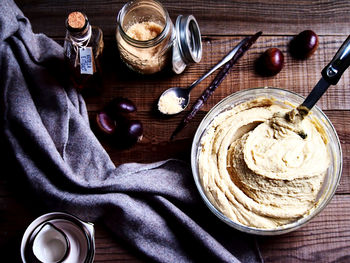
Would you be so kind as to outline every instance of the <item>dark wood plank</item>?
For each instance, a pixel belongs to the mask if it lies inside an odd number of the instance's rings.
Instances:
[[[122,241],[117,239],[113,234],[109,233],[109,230],[104,227],[104,226],[100,224],[95,224],[96,235],[95,233],[96,251],[94,261],[95,263],[102,262],[119,262],[138,263],[147,261],[144,256],[140,255],[135,251],[129,247],[125,245]]]
[[[28,189],[20,194],[25,183],[18,184],[10,183],[10,178],[14,179],[18,174],[13,171],[10,172],[3,172],[0,178],[0,252],[3,256],[2,261],[7,262],[21,262],[20,247],[22,237],[26,228],[36,217],[34,211],[41,207],[40,206],[35,198],[33,193],[28,193]]]
[[[288,45],[291,37],[283,36],[262,36],[237,63],[220,86],[207,102],[203,109],[207,111],[223,98],[234,92],[248,88],[269,86],[287,89],[305,96],[310,92],[321,76],[320,72],[333,57],[345,38],[341,36],[329,37],[320,37],[320,45],[315,54],[307,60],[297,60],[291,57],[288,51]],[[103,62],[104,76],[104,92],[99,96],[86,99],[89,111],[96,111],[103,105],[116,96],[126,96],[135,102],[139,110],[151,112],[158,97],[167,88],[175,86],[187,86],[210,69],[242,39],[242,37],[204,37],[203,42],[203,57],[200,63],[189,66],[183,74],[176,75],[169,72],[165,72],[150,76],[141,76],[134,73],[121,64],[115,41],[107,38]],[[318,106],[325,110],[350,110],[350,73],[348,69],[336,86],[331,86],[319,102]],[[281,72],[275,76],[269,77],[262,77],[255,72],[254,64],[257,58],[269,47],[279,47],[285,56],[285,65]],[[209,84],[214,77],[215,73],[197,86],[191,93],[192,103]]]
[[[179,14],[193,14],[197,19],[203,35],[242,35],[251,34],[261,30],[270,35],[292,35],[306,29],[312,29],[320,35],[348,35],[350,32],[348,27],[350,11],[350,1],[335,0],[309,1],[305,0],[291,1],[280,0],[272,1],[257,0],[241,1],[205,1],[201,0],[189,1],[184,0],[174,1],[162,1],[174,21]],[[127,1],[113,0],[67,1],[63,2],[59,0],[47,1],[29,0],[16,0],[18,4],[33,23],[36,32],[43,32],[51,36],[64,36],[64,21],[69,11],[78,10],[84,11],[90,17],[92,22],[102,28],[105,34],[110,36],[114,35],[117,14],[121,8]]]
[[[277,237],[263,237],[259,238],[259,243],[265,262],[283,262],[287,263],[310,262],[350,262],[350,196],[346,195],[335,196],[327,208],[306,225],[300,229],[288,234]]]
[[[325,112],[333,124],[337,132],[341,144],[343,156],[343,170],[341,179],[340,184],[337,189],[337,193],[346,194],[350,194],[350,111],[327,111]]]

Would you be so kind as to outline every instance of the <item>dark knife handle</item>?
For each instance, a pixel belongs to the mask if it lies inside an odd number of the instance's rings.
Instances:
[[[349,67],[350,63],[350,36],[348,36],[346,40],[345,40],[340,48],[335,55],[330,63],[323,69],[321,73],[323,78],[330,84],[332,85],[336,85],[341,77],[344,71]]]

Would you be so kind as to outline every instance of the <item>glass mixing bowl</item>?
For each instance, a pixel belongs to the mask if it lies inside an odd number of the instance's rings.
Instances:
[[[327,146],[330,156],[331,161],[322,186],[317,198],[315,208],[305,216],[293,222],[271,229],[266,229],[251,227],[235,222],[226,216],[215,207],[209,200],[204,191],[199,177],[198,162],[198,157],[201,150],[201,139],[216,116],[223,112],[228,110],[244,102],[260,97],[264,97],[276,99],[276,103],[290,102],[283,106],[292,108],[289,104],[297,106],[304,101],[303,97],[295,93],[283,89],[266,87],[264,88],[253,88],[237,92],[227,97],[214,106],[207,114],[199,125],[193,140],[191,152],[191,165],[195,183],[200,194],[205,203],[212,212],[220,219],[235,229],[248,233],[260,235],[277,235],[287,233],[296,229],[304,225],[322,211],[331,200],[339,183],[342,171],[342,154],[340,142],[336,132],[332,124],[325,114],[316,105],[311,111],[313,117],[316,117],[328,137],[328,142]]]

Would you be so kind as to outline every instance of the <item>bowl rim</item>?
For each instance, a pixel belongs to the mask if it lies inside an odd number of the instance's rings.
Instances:
[[[316,105],[312,109],[311,111],[318,111],[325,120],[334,136],[336,143],[335,150],[340,153],[336,162],[338,169],[336,180],[333,187],[328,195],[325,195],[323,201],[316,205],[314,209],[309,213],[300,219],[274,229],[265,229],[246,226],[236,222],[227,217],[210,202],[201,186],[198,169],[198,162],[194,162],[198,159],[198,151],[202,137],[213,120],[217,116],[228,109],[224,107],[222,111],[211,117],[212,114],[218,107],[234,97],[238,97],[243,93],[252,92],[262,90],[272,90],[278,92],[284,92],[293,96],[298,97],[298,99],[304,100],[306,98],[295,92],[284,89],[267,86],[265,87],[258,87],[241,90],[233,93],[227,96],[214,105],[206,114],[198,126],[192,142],[191,151],[191,168],[194,181],[195,181],[196,187],[202,199],[211,212],[222,221],[235,229],[246,233],[264,236],[268,236],[285,234],[295,230],[303,226],[318,215],[328,204],[332,199],[337,189],[342,175],[343,161],[342,150],[340,141],[336,131],[332,123],[324,112]],[[203,127],[203,130],[200,129],[209,118],[210,120],[206,127]]]

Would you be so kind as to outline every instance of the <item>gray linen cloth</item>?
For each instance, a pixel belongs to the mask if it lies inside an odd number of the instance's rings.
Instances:
[[[258,262],[261,258],[255,246],[254,238],[235,231],[214,217],[199,198],[188,165],[180,161],[170,160],[149,164],[130,163],[115,167],[110,158],[90,129],[86,107],[83,98],[64,80],[65,72],[62,47],[44,35],[33,33],[29,22],[12,0],[0,0],[0,79],[2,116],[1,123],[7,148],[1,148],[10,154],[22,172],[27,183],[49,209],[55,211],[67,211],[83,219],[92,221],[101,220],[119,238],[145,255],[148,259],[158,262]]]

